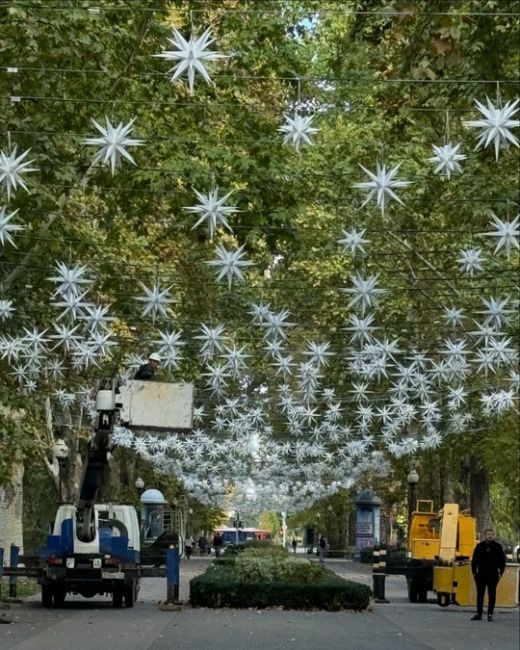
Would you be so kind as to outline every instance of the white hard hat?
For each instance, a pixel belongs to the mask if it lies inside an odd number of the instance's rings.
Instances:
[[[151,360],[159,362],[161,361],[161,358],[159,354],[155,352],[154,352],[149,355],[148,359]]]

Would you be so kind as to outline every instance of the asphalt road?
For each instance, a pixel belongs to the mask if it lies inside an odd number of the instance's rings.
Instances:
[[[63,609],[43,609],[38,597],[0,611],[0,618],[11,620],[10,624],[0,625],[0,650],[124,650],[236,650],[285,650],[291,648],[307,650],[517,650],[520,646],[518,610],[497,610],[493,623],[469,621],[473,610],[452,606],[442,609],[433,601],[423,604],[412,604],[407,601],[404,577],[388,576],[386,594],[390,602],[386,604],[375,604],[366,612],[308,612],[273,610],[194,609],[186,605],[179,611],[161,611],[157,605],[166,595],[165,581],[161,579],[144,579],[138,601],[133,609],[113,609],[109,599],[68,598]],[[196,558],[181,563],[180,599],[188,600],[190,578],[206,569],[209,560]],[[371,585],[370,566],[337,561],[328,563],[338,574]]]

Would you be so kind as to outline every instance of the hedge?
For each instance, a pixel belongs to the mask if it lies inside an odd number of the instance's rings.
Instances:
[[[218,608],[222,607],[243,608],[255,608],[282,607],[286,609],[318,609],[330,611],[336,611],[344,609],[363,610],[368,606],[372,591],[364,585],[343,579],[327,569],[320,566],[320,577],[312,582],[267,581],[255,582],[242,580],[233,564],[221,564],[212,566],[203,574],[190,580],[190,602],[195,607],[203,607]]]

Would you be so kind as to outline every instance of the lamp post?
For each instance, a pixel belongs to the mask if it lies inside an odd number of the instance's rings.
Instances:
[[[319,511],[316,515],[317,519],[317,549],[319,549],[320,530],[320,522],[321,514]]]
[[[54,457],[55,457],[58,463],[58,499],[59,503],[62,503],[62,475],[64,470],[66,466],[66,460],[69,454],[69,449],[67,445],[63,439],[57,439],[54,444],[52,449]]]
[[[411,524],[412,514],[414,510],[415,504],[415,492],[416,486],[419,480],[419,476],[415,468],[416,467],[412,467],[409,472],[407,476],[407,482],[409,490],[408,499],[408,521],[409,525]]]
[[[193,508],[189,507],[187,512],[188,512],[187,530],[187,534],[188,532],[191,536],[193,534],[192,527],[192,522]]]
[[[327,532],[328,542],[330,546],[331,544],[331,515],[333,511],[333,507],[329,504],[327,508],[327,518],[328,516],[327,523]]]
[[[140,476],[136,479],[134,484],[140,498],[144,490],[145,484],[144,480],[143,480]]]
[[[144,491],[145,483],[143,479],[139,476],[135,479],[134,485],[138,494],[139,502],[138,516],[140,529],[140,538],[142,543],[144,536],[144,526],[145,524],[143,514],[143,507],[141,501],[141,497]]]

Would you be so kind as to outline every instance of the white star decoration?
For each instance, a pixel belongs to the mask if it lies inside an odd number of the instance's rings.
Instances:
[[[427,160],[438,165],[437,166],[434,171],[434,173],[440,173],[445,175],[449,180],[452,172],[459,173],[463,171],[459,162],[467,158],[467,156],[457,153],[461,143],[454,146],[450,143],[448,144],[441,146],[432,145],[435,155]]]
[[[142,312],[143,316],[152,315],[152,322],[154,323],[157,316],[167,317],[168,304],[174,301],[169,297],[171,287],[161,290],[160,286],[156,284],[150,289],[146,287],[143,283],[140,283],[146,295],[136,299],[144,303],[144,308]]]
[[[214,266],[217,271],[217,281],[227,277],[228,283],[228,288],[231,289],[233,279],[240,283],[245,281],[242,269],[254,263],[242,259],[245,254],[242,246],[234,251],[228,251],[220,244],[215,251],[218,259],[205,262],[210,266]]]
[[[512,247],[518,249],[520,248],[519,241],[519,223],[520,215],[517,215],[514,220],[510,222],[500,220],[494,213],[492,216],[492,224],[495,228],[495,230],[484,235],[496,237],[498,239],[496,247],[494,252],[497,253],[500,249],[505,248],[508,260],[510,257]]]
[[[466,126],[478,128],[482,129],[476,148],[486,147],[493,142],[495,149],[495,157],[498,162],[499,153],[501,146],[505,146],[510,143],[518,147],[519,142],[515,135],[511,133],[509,129],[520,126],[520,121],[510,118],[520,110],[516,106],[520,100],[518,98],[514,103],[508,102],[502,107],[495,107],[487,96],[487,107],[477,100],[474,101],[484,118],[477,120],[471,120],[464,123]]]
[[[18,210],[15,211],[10,214],[7,214],[5,208],[0,208],[0,243],[3,247],[7,242],[16,248],[16,246],[11,234],[25,229],[25,225],[11,223],[11,219],[15,216]]]
[[[306,144],[313,145],[310,136],[320,131],[318,128],[312,126],[313,116],[302,116],[296,112],[295,113],[293,118],[285,114],[286,123],[277,129],[280,132],[285,133],[284,140],[285,144],[289,143],[293,145],[297,152],[299,152],[301,146]]]
[[[197,71],[209,85],[211,81],[205,66],[206,62],[228,57],[221,53],[213,51],[207,49],[215,39],[210,37],[211,33],[211,28],[206,29],[200,37],[191,36],[188,42],[178,30],[174,28],[172,34],[172,38],[167,39],[176,50],[167,50],[153,56],[177,62],[168,72],[172,73],[171,80],[173,84],[183,74],[187,75],[190,94],[193,94],[194,80]]]
[[[81,285],[90,283],[90,280],[84,277],[88,267],[77,264],[73,268],[67,267],[63,262],[56,262],[56,264],[58,275],[47,279],[58,284],[57,288],[54,295],[63,295],[68,293],[77,294],[81,293],[82,289]]]
[[[0,185],[7,193],[8,201],[10,198],[11,192],[19,186],[28,191],[27,186],[21,174],[37,171],[30,167],[33,161],[23,161],[28,154],[30,150],[26,151],[17,157],[17,145],[8,155],[4,151],[0,151]]]
[[[483,271],[482,264],[484,260],[480,249],[468,249],[460,251],[458,260],[461,270],[462,271],[472,276],[477,272]]]
[[[343,246],[345,252],[349,252],[355,255],[358,251],[363,255],[367,254],[362,244],[369,243],[369,240],[362,238],[366,231],[366,230],[359,231],[354,228],[350,231],[342,230],[343,238],[337,241]]]
[[[349,304],[349,307],[359,304],[362,314],[364,314],[366,308],[373,307],[377,302],[378,295],[384,293],[386,290],[377,287],[378,276],[371,276],[366,279],[359,275],[354,276],[350,276],[355,287],[344,289],[345,292],[355,294]]]
[[[105,115],[105,128],[95,120],[91,120],[101,134],[101,137],[92,137],[84,139],[85,144],[101,147],[93,159],[93,165],[101,160],[104,165],[110,164],[111,172],[113,176],[122,158],[124,158],[135,165],[133,157],[126,151],[126,147],[131,146],[140,146],[145,141],[127,137],[133,129],[134,118],[125,126],[121,121],[116,128],[111,124],[110,120]]]
[[[231,191],[219,199],[217,187],[206,195],[194,190],[199,200],[199,204],[195,206],[191,206],[184,208],[184,210],[201,215],[197,222],[192,226],[192,230],[206,221],[210,239],[212,239],[217,229],[220,225],[226,228],[231,232],[233,232],[227,220],[227,215],[239,212],[238,208],[225,205],[225,202],[232,193]]]
[[[375,197],[377,204],[381,209],[382,216],[385,216],[386,199],[393,199],[404,205],[401,199],[394,193],[393,188],[406,187],[412,182],[408,181],[401,181],[394,179],[402,163],[400,163],[387,171],[386,165],[378,162],[375,174],[361,165],[359,165],[371,179],[370,181],[356,183],[351,187],[370,190],[368,195],[361,207],[364,207],[369,201]]]
[[[0,299],[0,321],[4,321],[11,318],[15,310],[13,306],[13,302],[10,300]]]

